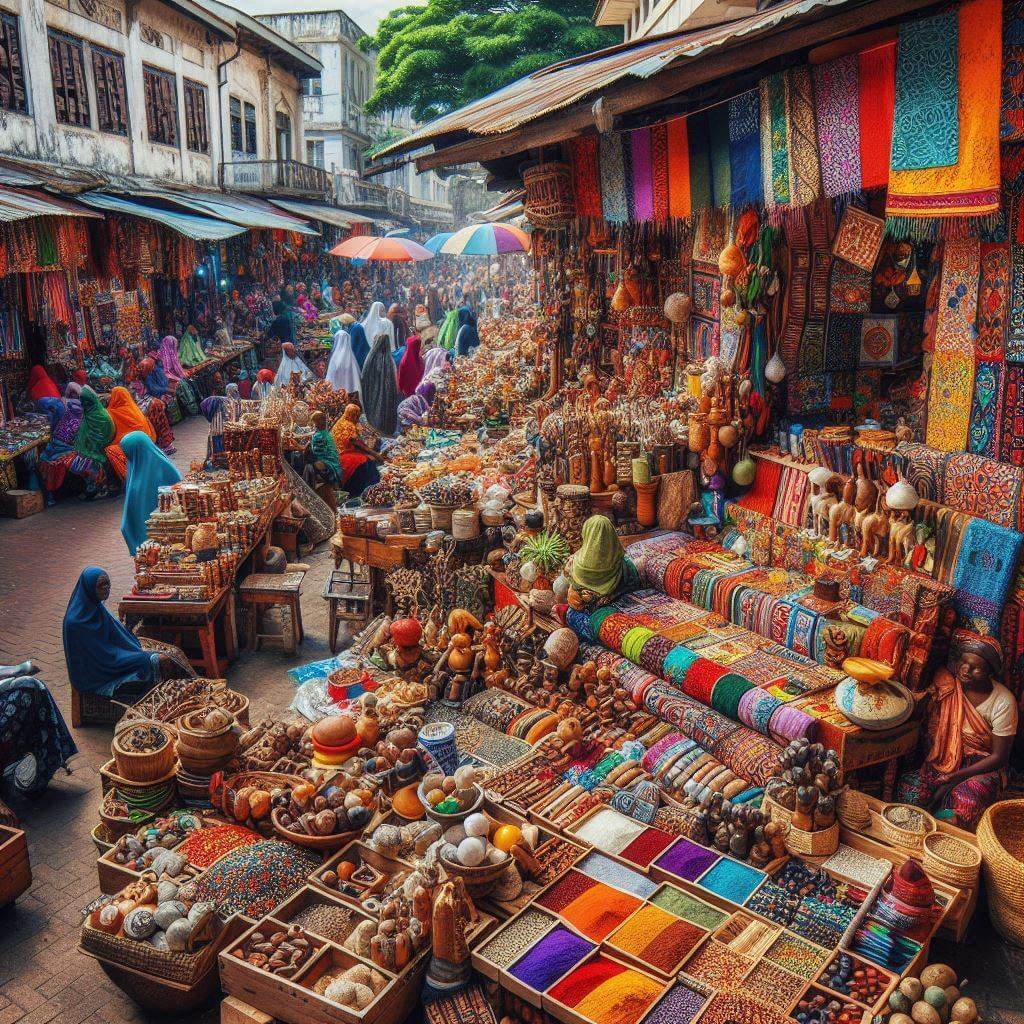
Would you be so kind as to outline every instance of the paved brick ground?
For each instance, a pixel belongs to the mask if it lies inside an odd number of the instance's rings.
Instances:
[[[95,866],[96,852],[88,833],[96,823],[99,794],[98,767],[109,758],[109,730],[88,727],[75,733],[80,752],[73,762],[73,775],[57,777],[42,798],[14,804],[28,829],[34,884],[14,907],[0,911],[0,1024],[117,1024],[151,1019],[109,982],[94,961],[77,952],[81,908],[98,894]],[[131,561],[119,532],[121,500],[110,499],[89,504],[66,503],[23,521],[0,520],[0,663],[16,662],[31,656],[41,665],[44,678],[70,722],[70,697],[61,638],[61,623],[69,595],[81,569],[95,563],[111,573],[113,595],[122,594],[131,582]],[[981,911],[966,944],[953,950],[942,943],[935,952],[958,966],[975,983],[970,987],[988,1024],[1022,1024],[1024,1000],[1024,953],[999,941]],[[288,702],[292,688],[284,672],[296,662],[294,656],[271,652],[244,652],[229,674],[231,685],[250,696],[254,720]],[[323,550],[308,559],[311,566],[302,602],[306,635],[299,661],[326,656],[326,611],[320,593],[330,558]],[[178,465],[184,467],[206,449],[206,422],[195,417],[177,426]],[[216,1020],[216,1009],[191,1017],[205,1022]]]

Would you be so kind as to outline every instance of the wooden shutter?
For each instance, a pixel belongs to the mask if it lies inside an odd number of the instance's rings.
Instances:
[[[80,41],[51,31],[48,36],[51,69],[57,118],[62,123],[90,128],[90,122],[82,46]]]
[[[93,66],[98,112],[98,126],[101,131],[127,136],[128,122],[124,62],[122,55],[93,46],[92,51]]]
[[[18,21],[15,16],[0,12],[0,109],[15,112],[26,113],[28,108],[24,69],[18,27]]]
[[[188,149],[194,152],[207,153],[209,148],[207,113],[207,91],[204,85],[185,79],[184,84],[186,135],[186,144]]]

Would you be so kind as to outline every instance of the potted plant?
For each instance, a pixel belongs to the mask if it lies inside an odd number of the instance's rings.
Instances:
[[[551,581],[570,555],[568,543],[560,534],[554,531],[543,530],[526,540],[518,553],[522,563],[532,562],[538,572],[533,581],[533,589],[551,589]]]

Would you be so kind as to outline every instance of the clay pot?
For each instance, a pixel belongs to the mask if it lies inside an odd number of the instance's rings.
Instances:
[[[656,480],[648,484],[634,484],[637,496],[637,519],[641,526],[650,527],[654,525],[657,520],[656,509],[656,495],[660,481]]]

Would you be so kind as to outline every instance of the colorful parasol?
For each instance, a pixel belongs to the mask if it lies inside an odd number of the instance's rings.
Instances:
[[[404,262],[428,260],[434,258],[434,253],[411,239],[392,237],[364,236],[354,236],[338,244],[330,252],[335,256],[368,261]]]
[[[453,236],[454,232],[441,232],[433,236],[423,243],[425,248],[429,249],[433,253],[437,254],[443,244]]]
[[[477,225],[471,225],[457,231],[440,246],[439,253],[457,255],[489,255],[531,251],[531,239],[527,233],[511,225],[498,223],[486,223]]]

